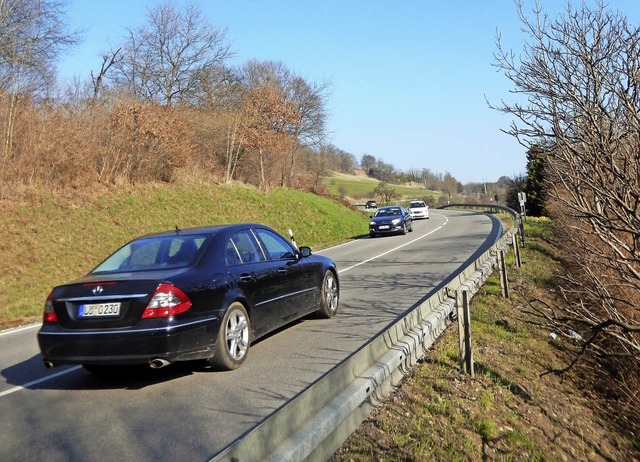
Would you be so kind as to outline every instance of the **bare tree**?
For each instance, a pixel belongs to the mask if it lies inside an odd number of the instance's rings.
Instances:
[[[77,31],[69,31],[64,21],[66,12],[66,2],[58,0],[5,0],[0,2],[0,85],[7,91],[24,90],[32,91],[42,88],[43,84],[49,83],[50,76],[54,74],[56,60],[60,52],[77,42],[79,34]]]
[[[244,138],[247,149],[251,149],[255,155],[251,157],[254,162],[250,167],[251,171],[257,173],[257,177],[254,181],[261,189],[266,190],[273,186],[278,172],[282,172],[286,153],[290,151],[297,140],[288,132],[287,127],[296,121],[299,117],[295,107],[286,104],[286,96],[282,90],[276,86],[263,84],[251,88],[244,96],[243,108],[246,119],[246,127]]]
[[[326,115],[325,102],[329,86],[328,82],[309,82],[289,69],[281,62],[250,60],[244,66],[244,81],[248,88],[270,86],[277,90],[282,96],[281,102],[283,111],[296,116],[288,118],[287,122],[281,129],[298,142],[290,145],[287,155],[287,161],[282,165],[281,186],[290,186],[297,162],[297,153],[300,148],[318,146],[322,141],[325,135]]]
[[[108,53],[104,53],[102,57],[102,62],[100,70],[95,77],[92,70],[91,77],[93,90],[93,94],[92,101],[95,102],[103,86],[103,82],[109,71],[112,67],[122,60],[121,52],[122,48],[118,48],[117,50]]]
[[[310,160],[309,171],[312,172],[314,181],[313,187],[317,190],[322,184],[324,177],[328,176],[333,155],[336,148],[331,145],[322,145],[317,152],[311,152],[309,156]]]
[[[149,11],[146,25],[138,29],[129,31],[129,36],[123,48],[123,59],[114,64],[114,79],[118,85],[127,89],[135,97],[154,101],[167,106],[177,103],[192,103],[200,97],[204,86],[210,84],[209,79],[221,69],[232,54],[226,40],[226,31],[214,27],[207,22],[198,8],[190,3],[181,11],[170,3],[164,3]]]
[[[503,49],[498,36],[496,64],[515,85],[514,93],[524,97],[516,103],[503,103],[495,108],[516,118],[507,132],[529,148],[536,144],[544,149],[550,211],[558,224],[568,261],[566,276],[562,288],[567,302],[561,307],[541,306],[537,313],[558,332],[579,340],[576,354],[585,358],[596,359],[613,375],[620,373],[620,368],[631,367],[635,378],[640,356],[640,29],[629,24],[623,15],[610,12],[601,1],[594,10],[582,4],[575,9],[568,3],[565,13],[554,21],[549,20],[538,4],[530,17],[524,11],[522,3],[518,2],[518,11],[528,37],[522,59]]]
[[[78,32],[70,32],[64,22],[66,2],[55,0],[0,0],[0,87],[8,97],[4,118],[2,165],[11,153],[13,138],[16,107],[21,96],[29,96],[42,95],[52,86],[56,59],[61,51],[77,42]]]
[[[246,117],[244,113],[240,110],[226,110],[223,115],[226,130],[224,136],[226,141],[225,146],[224,164],[225,170],[225,183],[230,183],[234,178],[236,170],[243,157],[244,151],[243,141]]]
[[[389,205],[393,199],[396,199],[400,197],[395,188],[388,184],[384,182],[380,182],[376,187],[373,192],[374,195],[381,198],[381,202],[384,204]]]
[[[377,160],[374,155],[367,154],[363,154],[360,160],[360,166],[368,176],[370,172],[370,171],[375,165],[377,161]]]
[[[449,172],[445,172],[443,182],[443,187],[442,191],[447,195],[448,203],[451,201],[452,196],[454,196],[458,193],[461,188],[460,184]]]

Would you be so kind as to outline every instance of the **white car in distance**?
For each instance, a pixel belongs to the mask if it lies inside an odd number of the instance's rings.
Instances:
[[[412,219],[429,219],[429,207],[424,201],[418,200],[412,200],[409,204],[408,208],[410,212]]]

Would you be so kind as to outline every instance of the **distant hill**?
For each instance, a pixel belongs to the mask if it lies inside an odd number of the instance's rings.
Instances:
[[[381,200],[373,193],[380,182],[379,180],[369,177],[361,170],[357,170],[352,174],[347,174],[339,172],[331,172],[331,174],[323,179],[323,182],[332,195],[340,197],[352,203],[360,203],[370,199],[375,200]],[[435,202],[441,193],[437,191],[428,190],[414,183],[400,185],[390,184],[400,197],[397,203],[407,202],[412,199],[428,199],[428,202]]]

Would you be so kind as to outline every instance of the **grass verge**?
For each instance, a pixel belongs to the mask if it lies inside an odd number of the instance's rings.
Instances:
[[[564,359],[549,339],[549,333],[533,325],[525,309],[524,297],[534,294],[538,297],[553,297],[555,275],[562,268],[551,238],[549,221],[528,218],[525,227],[527,246],[522,251],[523,266],[517,269],[512,261],[508,262],[511,297],[503,300],[497,275],[493,275],[471,302],[473,351],[475,363],[475,378],[462,374],[459,367],[457,322],[453,324],[436,343],[428,355],[418,364],[374,414],[360,425],[356,431],[332,457],[332,462],[352,461],[499,460],[516,461],[571,460],[639,460],[640,455],[630,439],[618,433],[610,421],[598,412],[602,405],[586,395],[578,377],[570,374],[562,378],[554,375],[542,375],[547,369],[564,365]]]

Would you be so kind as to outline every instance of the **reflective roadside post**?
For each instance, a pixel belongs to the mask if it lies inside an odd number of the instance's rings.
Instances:
[[[518,198],[520,206],[522,216],[526,218],[526,210],[525,206],[526,202],[526,193],[522,192],[518,192]]]

